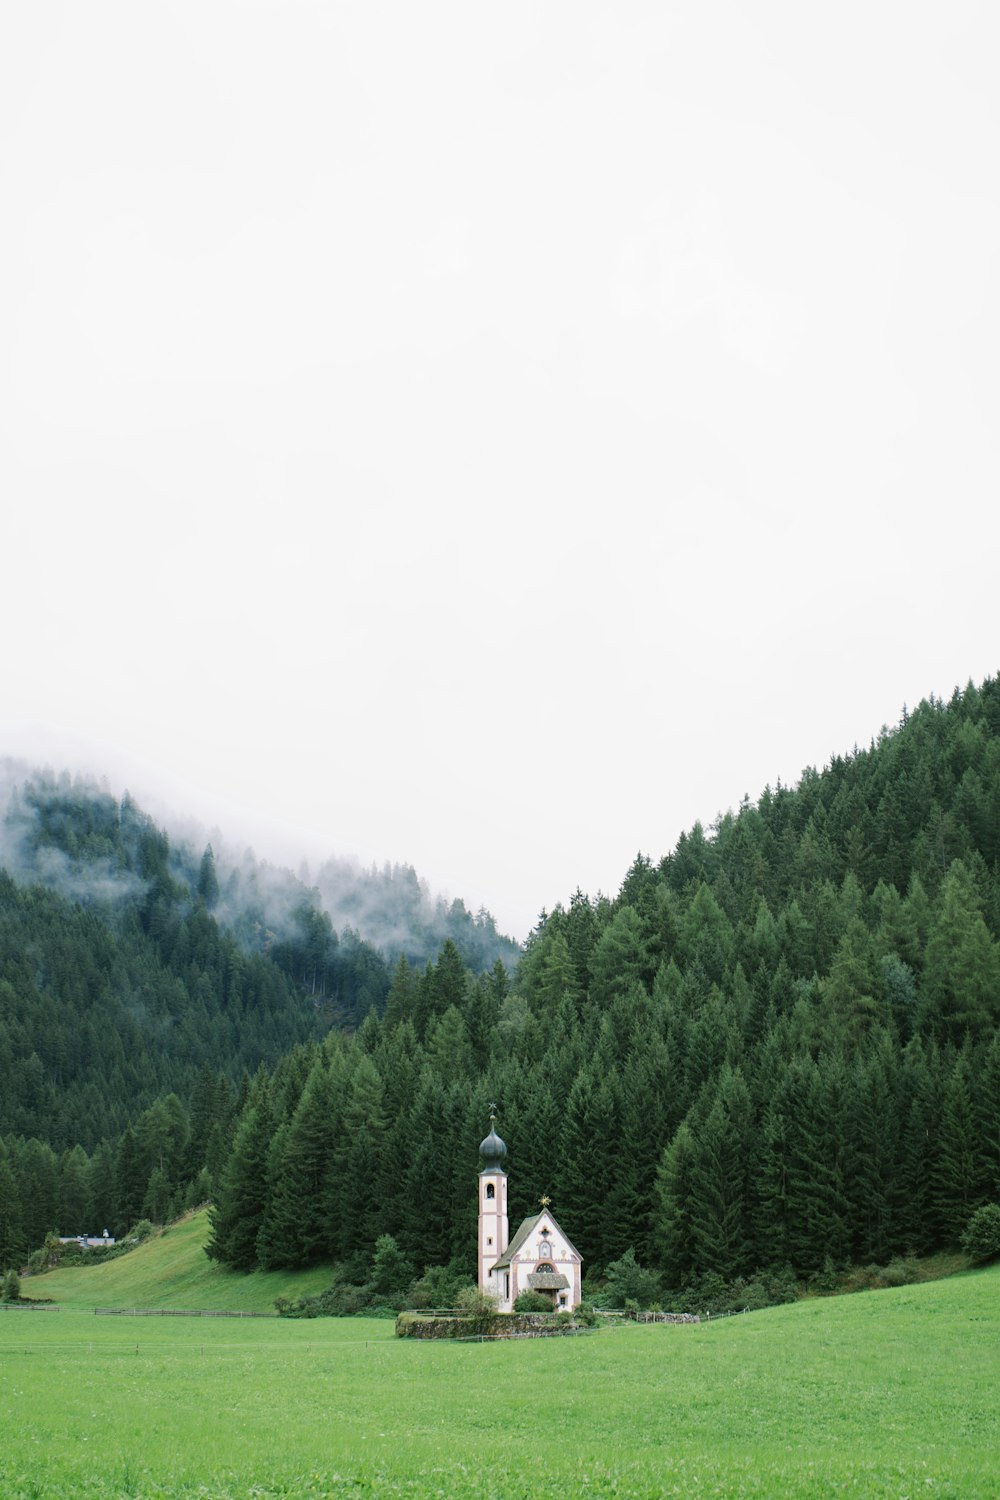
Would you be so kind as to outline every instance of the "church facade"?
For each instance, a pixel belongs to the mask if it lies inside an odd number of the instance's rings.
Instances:
[[[495,1131],[495,1115],[491,1115],[491,1131],[480,1145],[479,1206],[478,1287],[494,1297],[500,1311],[511,1311],[516,1298],[524,1291],[537,1291],[549,1297],[555,1310],[576,1308],[581,1300],[582,1259],[549,1210],[549,1199],[541,1199],[541,1211],[523,1221],[511,1239],[507,1207],[507,1176],[503,1164],[508,1148]]]

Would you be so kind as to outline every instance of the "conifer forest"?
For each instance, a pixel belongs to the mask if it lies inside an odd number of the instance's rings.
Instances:
[[[21,782],[7,812],[0,887],[0,1268],[17,1265],[51,1233],[123,1232],[142,1216],[160,1222],[201,1201],[214,1201],[211,1255],[238,1270],[336,1261],[359,1274],[387,1233],[414,1268],[475,1265],[478,1152],[493,1100],[507,1147],[512,1228],[545,1195],[594,1276],[630,1249],[671,1288],[788,1269],[796,1276],[955,1246],[976,1207],[1000,1199],[1000,679],[924,702],[872,742],[687,832],[662,859],[637,855],[615,896],[574,893],[542,914],[522,950],[498,933],[490,914],[431,902],[411,869],[374,870],[338,931],[316,888],[252,863],[230,866],[170,838],[128,798],[42,776]],[[372,937],[360,918],[377,908],[384,922]]]

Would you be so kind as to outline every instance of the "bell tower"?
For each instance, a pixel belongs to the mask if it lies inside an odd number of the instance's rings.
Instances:
[[[495,1290],[490,1273],[496,1261],[507,1250],[509,1235],[507,1196],[507,1176],[502,1164],[507,1152],[506,1145],[495,1131],[496,1105],[490,1104],[490,1132],[480,1145],[479,1152],[483,1165],[479,1179],[478,1286],[485,1291]]]

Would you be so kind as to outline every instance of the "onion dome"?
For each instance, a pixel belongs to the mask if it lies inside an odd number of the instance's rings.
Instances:
[[[479,1153],[484,1165],[484,1170],[502,1170],[502,1163],[507,1153],[507,1146],[495,1131],[495,1115],[491,1114],[490,1118],[491,1128],[490,1132],[480,1145]]]

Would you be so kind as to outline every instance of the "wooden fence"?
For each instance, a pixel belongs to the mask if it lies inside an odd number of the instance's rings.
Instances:
[[[211,1317],[234,1318],[275,1318],[277,1313],[260,1311],[220,1310],[149,1309],[131,1308],[95,1308],[93,1313],[97,1316],[159,1317]]]

